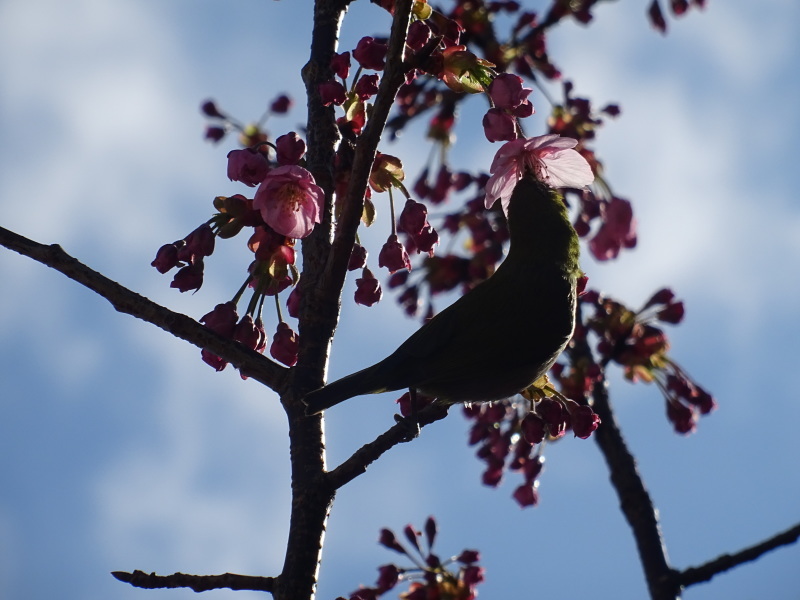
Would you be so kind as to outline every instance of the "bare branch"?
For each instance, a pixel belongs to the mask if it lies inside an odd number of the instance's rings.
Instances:
[[[335,490],[339,489],[358,476],[364,473],[370,464],[376,460],[387,451],[398,444],[410,441],[408,424],[402,422],[395,425],[371,442],[361,447],[350,457],[333,470],[327,473],[326,478],[329,485]],[[418,426],[423,427],[446,417],[448,413],[449,405],[433,404],[418,412],[417,420]]]
[[[609,468],[611,482],[620,501],[620,507],[632,530],[652,600],[676,600],[680,598],[681,587],[676,578],[678,572],[670,566],[658,519],[658,513],[639,472],[636,463],[625,442],[611,406],[605,376],[595,384],[592,394],[593,409],[602,422],[593,436],[600,449]],[[576,363],[583,360],[594,361],[586,336],[578,336],[568,350],[571,360]],[[583,322],[580,302],[576,317],[578,322]],[[608,364],[602,364],[603,370]]]
[[[178,572],[167,576],[160,576],[153,573],[148,574],[140,570],[136,570],[131,573],[119,571],[111,572],[112,576],[121,581],[130,584],[135,587],[146,589],[189,588],[196,592],[200,592],[218,589],[245,590],[272,592],[274,588],[275,578],[271,577],[250,576],[227,573],[216,575],[191,575]]]
[[[186,315],[172,311],[130,290],[88,267],[67,253],[58,245],[44,245],[0,227],[0,245],[8,248],[54,269],[95,292],[110,302],[117,311],[131,315],[155,325],[176,336],[189,342],[202,349],[206,349],[223,358],[238,368],[243,373],[276,391],[280,391],[284,384],[288,370],[254,351],[232,340],[222,337]]]
[[[724,554],[715,559],[697,567],[688,568],[680,572],[677,576],[679,582],[684,587],[711,580],[716,575],[744,563],[755,560],[768,552],[783,546],[795,543],[800,537],[800,523],[762,542],[744,549],[734,554]]]
[[[609,468],[611,481],[620,501],[620,507],[632,529],[652,600],[675,600],[679,598],[681,588],[676,579],[677,572],[670,566],[660,527],[657,511],[638,470],[635,459],[628,449],[611,408],[605,379],[595,384],[593,395],[593,409],[600,416],[601,425],[593,435],[603,454]]]

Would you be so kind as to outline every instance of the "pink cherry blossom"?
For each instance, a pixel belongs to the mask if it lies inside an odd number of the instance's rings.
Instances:
[[[581,188],[593,182],[594,178],[590,165],[574,148],[579,143],[575,139],[552,134],[527,139],[521,138],[507,142],[497,152],[490,168],[491,175],[485,187],[486,192],[485,205],[489,209],[499,198],[505,211],[518,181],[523,177],[526,171],[531,173],[540,181],[552,187],[562,187]]]
[[[279,234],[294,238],[303,238],[310,234],[315,224],[320,222],[320,214],[324,200],[324,192],[316,183],[310,172],[303,168],[295,165],[286,165],[272,169],[257,190],[253,202],[253,207],[261,212],[262,219]]]

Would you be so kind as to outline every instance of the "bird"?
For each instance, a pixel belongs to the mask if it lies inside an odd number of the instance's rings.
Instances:
[[[577,279],[582,273],[579,267],[579,242],[561,195],[526,172],[516,184],[510,197],[507,212],[510,243],[506,257],[493,274],[424,324],[385,359],[309,393],[303,398],[306,415],[317,414],[350,398],[370,394],[408,389],[436,398],[436,402],[448,404],[498,401],[521,392],[548,371],[571,339],[575,323]]]

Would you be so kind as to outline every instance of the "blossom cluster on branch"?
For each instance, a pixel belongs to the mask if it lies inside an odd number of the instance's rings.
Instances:
[[[362,226],[376,224],[378,195],[388,198],[389,220],[386,240],[377,252],[377,268],[357,234],[347,269],[356,273],[354,301],[371,307],[385,295],[376,270],[387,269],[387,284],[406,314],[427,319],[436,314],[434,299],[446,291],[467,291],[490,276],[504,256],[508,235],[505,213],[514,187],[526,171],[561,192],[573,215],[574,228],[596,260],[609,261],[637,244],[636,222],[631,202],[615,194],[591,145],[605,119],[621,114],[616,103],[595,109],[590,100],[575,95],[573,86],[552,62],[547,50],[547,30],[568,16],[588,23],[596,2],[555,3],[543,19],[514,2],[459,1],[447,14],[416,0],[405,43],[404,78],[388,128],[393,133],[427,114],[427,137],[433,149],[416,181],[407,189],[403,160],[381,149],[376,153],[363,197]],[[299,341],[294,327],[284,318],[279,295],[284,293],[287,316],[296,318],[300,300],[295,248],[320,222],[327,198],[305,165],[306,143],[294,130],[273,138],[264,125],[268,117],[284,114],[293,102],[280,94],[259,121],[245,126],[208,100],[201,108],[210,121],[206,138],[218,143],[235,130],[243,147],[228,152],[227,177],[256,191],[251,199],[242,193],[214,198],[215,215],[182,240],[161,247],[152,265],[163,273],[178,267],[171,285],[183,292],[201,287],[205,260],[213,253],[216,238],[228,239],[247,229],[253,259],[237,292],[200,319],[211,329],[262,353],[268,346],[272,357],[289,366],[296,364]],[[679,323],[684,307],[663,290],[636,313],[594,290],[581,297],[581,306],[594,312],[580,311],[572,345],[591,334],[598,340],[590,356],[558,362],[550,375],[561,391],[546,382],[515,399],[464,409],[473,424],[469,440],[486,466],[483,483],[498,486],[506,469],[522,473],[525,482],[513,493],[519,505],[535,505],[544,442],[558,440],[571,428],[578,437],[588,437],[600,423],[590,406],[591,391],[611,361],[622,366],[629,380],[655,382],[667,400],[667,417],[679,433],[693,431],[698,415],[710,412],[717,404],[668,354],[668,337],[654,322]],[[330,77],[317,86],[321,103],[334,111],[341,142],[334,159],[333,220],[340,219],[350,180],[351,147],[365,131],[387,67],[388,39],[365,35],[352,49],[334,53],[329,64]],[[451,166],[449,154],[459,119],[458,105],[470,96],[482,96],[488,106],[480,125],[489,143],[502,142],[488,172],[469,173]],[[278,323],[269,345],[262,309],[267,295],[274,297]],[[547,127],[542,135],[526,136],[523,123],[538,114]],[[551,101],[540,79],[561,81],[562,102]],[[494,21],[501,12],[513,18],[506,38],[501,38]],[[227,362],[204,350],[201,358],[219,371]],[[379,4],[393,14],[394,1],[382,0]],[[247,294],[245,313],[240,318],[237,307]],[[550,100],[548,115],[541,117],[541,105]],[[409,395],[398,400],[407,414]],[[444,208],[433,218],[428,206]],[[542,99],[526,79],[539,87]]]

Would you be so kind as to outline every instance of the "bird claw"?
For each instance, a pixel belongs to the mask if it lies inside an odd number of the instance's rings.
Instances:
[[[421,431],[419,423],[415,416],[409,417],[404,417],[398,414],[394,415],[395,422],[403,427],[406,431],[403,441],[410,441],[419,437]]]

